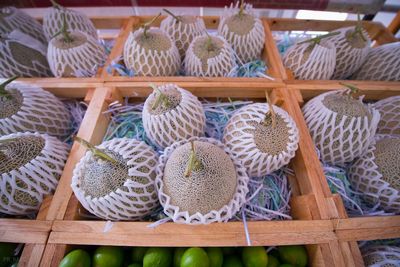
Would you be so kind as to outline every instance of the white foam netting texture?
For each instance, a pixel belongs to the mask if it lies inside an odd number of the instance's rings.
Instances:
[[[63,14],[65,14],[66,23],[69,31],[75,31],[75,30],[83,32],[97,40],[98,38],[97,31],[90,19],[87,16],[80,12],[62,7],[60,8],[50,7],[46,12],[43,18],[43,29],[46,37],[49,42],[60,30],[63,24]]]
[[[367,40],[366,44],[364,48],[358,48],[351,46],[349,42],[346,38],[346,32],[350,30],[354,29],[354,27],[347,27],[333,31],[336,32],[341,32],[338,34],[326,39],[333,42],[336,48],[336,61],[335,70],[332,79],[339,79],[337,80],[345,79],[351,76],[354,72],[358,70],[367,58],[370,49],[371,41],[367,32],[363,29],[362,31],[363,35]]]
[[[364,262],[367,267],[395,267],[399,266],[400,258],[400,248],[395,246],[381,245],[374,245],[362,250],[363,258]]]
[[[157,87],[161,92],[165,92],[174,88],[181,94],[181,101],[176,107],[162,114],[151,114],[151,104],[158,93],[154,92],[146,99],[142,113],[143,125],[146,134],[152,142],[160,148],[164,148],[172,144],[177,141],[187,139],[193,136],[204,136],[205,126],[205,115],[202,104],[192,93],[173,84],[168,84]]]
[[[360,156],[366,151],[373,140],[380,117],[379,112],[368,104],[368,109],[373,117],[369,120],[367,116],[357,117],[342,116],[326,107],[322,102],[324,98],[330,94],[340,94],[344,91],[340,91],[333,91],[321,94],[307,102],[302,110],[309,130],[314,142],[320,153],[321,158],[323,162],[334,165],[342,166]]]
[[[0,118],[0,135],[4,135],[19,132],[23,132],[27,131],[34,132],[46,133],[50,135],[62,138],[66,137],[71,134],[72,124],[72,119],[70,114],[65,106],[57,97],[41,88],[26,84],[17,83],[13,83],[7,86],[7,90],[10,91],[16,90],[22,97],[22,104],[18,111],[10,117]]]
[[[234,52],[232,48],[224,38],[217,36],[212,36],[212,38],[216,38],[220,39],[223,43],[223,47],[218,55],[214,57],[207,59],[206,66],[203,70],[203,63],[201,59],[197,57],[194,51],[194,45],[196,41],[200,38],[209,38],[203,35],[195,38],[187,50],[186,55],[184,61],[184,68],[186,76],[207,77],[224,77],[229,75],[230,71],[236,66]]]
[[[299,136],[298,128],[293,120],[286,111],[276,106],[273,106],[276,115],[283,119],[288,131],[287,132],[288,139],[284,150],[275,155],[263,152],[257,145],[254,137],[255,125],[263,122],[266,114],[269,110],[268,104],[262,103],[247,105],[238,110],[230,119],[225,127],[223,141],[237,160],[241,161],[250,177],[259,177],[267,175],[275,171],[288,164],[290,160],[295,156],[295,152],[298,148]],[[265,142],[271,142],[271,140],[265,140]]]
[[[48,47],[47,58],[51,69],[55,77],[91,77],[95,75],[99,67],[103,65],[106,59],[106,53],[104,47],[95,39],[91,36],[79,31],[72,31],[71,34],[82,34],[88,39],[82,44],[73,48],[65,49],[59,48],[54,45],[57,39],[63,38],[61,35],[51,40]]]
[[[0,16],[0,34],[6,34],[10,33],[16,29],[38,40],[43,44],[47,44],[46,38],[43,32],[42,26],[39,22],[22,11],[14,7],[4,7],[0,9],[0,13],[7,14],[7,15]]]
[[[297,44],[294,45],[289,48],[283,57],[283,62],[284,66],[292,71],[295,78],[305,80],[315,80],[319,79],[326,80],[330,79],[333,75],[336,63],[336,49],[332,43],[325,40],[323,40],[320,44],[315,44],[310,53],[309,51],[308,53],[309,47],[313,45],[309,43]]]
[[[152,148],[142,141],[125,138],[117,138],[104,142],[96,147],[100,149],[106,149],[115,152],[122,156],[129,168],[128,173],[133,179],[126,180],[123,185],[115,191],[101,197],[93,197],[86,194],[80,186],[86,164],[98,159],[94,159],[92,152],[88,151],[76,166],[73,173],[71,186],[77,198],[86,210],[99,217],[108,220],[138,220],[151,213],[154,208],[158,206],[158,198],[155,186],[156,168],[158,160],[158,155]],[[139,178],[142,182],[134,181]]]
[[[161,22],[160,29],[169,34],[170,36],[175,42],[176,47],[178,48],[181,59],[184,59],[186,51],[191,43],[195,37],[202,35],[206,31],[206,27],[204,22],[201,17],[196,17],[194,23],[184,23],[176,20],[172,16],[168,16]]]
[[[1,173],[0,186],[0,212],[12,215],[25,215],[37,212],[44,197],[53,193],[61,176],[68,153],[68,148],[66,144],[53,137],[43,134],[25,132],[27,133],[18,133],[2,136],[0,137],[0,141],[11,138],[28,137],[36,137],[44,140],[44,147],[37,156],[22,166],[9,172]],[[21,158],[25,155],[19,155]],[[27,204],[31,201],[31,205]]]
[[[400,96],[395,96],[386,98],[376,102],[373,105],[379,112],[381,116],[378,126],[377,133],[379,134],[383,134],[400,135]]]
[[[14,76],[31,77],[47,77],[52,76],[51,70],[50,70],[46,56],[46,46],[41,43],[41,42],[18,30],[14,30],[6,35],[5,38],[0,39],[0,77],[7,78]]]
[[[355,190],[363,193],[362,197],[369,203],[373,205],[379,204],[385,211],[389,212],[400,213],[400,192],[383,179],[383,175],[380,173],[378,165],[375,162],[375,157],[374,152],[376,148],[375,146],[375,142],[373,142],[366,152],[361,157],[356,159],[351,165],[348,172],[350,182]],[[382,138],[387,137],[387,135],[377,135],[375,140],[379,140]]]
[[[394,43],[386,44],[375,48],[371,48],[368,54],[367,58],[358,71],[355,72],[351,78],[355,80],[365,80],[388,81],[400,81],[400,72],[398,71],[400,68],[400,42],[396,42]]]
[[[233,158],[230,150],[219,141],[213,138],[197,137],[193,137],[189,139],[177,142],[165,149],[159,159],[159,163],[157,167],[157,172],[156,185],[158,192],[160,202],[164,209],[164,213],[176,223],[191,224],[207,224],[215,222],[226,222],[237,213],[246,201],[246,195],[248,192],[248,185],[249,178],[243,165],[237,160]],[[170,197],[164,193],[163,189],[164,187],[163,181],[164,169],[169,157],[175,149],[191,141],[201,141],[210,143],[224,150],[231,158],[237,172],[237,185],[236,192],[230,202],[219,210],[213,210],[206,214],[202,214],[198,212],[190,216],[188,211],[181,211],[179,207],[170,204]]]
[[[168,34],[160,29],[156,28],[151,28],[147,31],[152,34],[152,32],[162,34],[167,36],[171,45],[167,51],[147,50],[138,44],[136,40],[137,37],[143,34],[143,28],[130,33],[125,44],[123,54],[124,64],[130,69],[134,71],[135,75],[144,76],[172,76],[177,75],[178,71],[179,71],[181,62],[179,52],[174,42]]]
[[[264,48],[265,36],[264,28],[261,20],[257,17],[255,15],[251,4],[245,4],[244,12],[254,17],[254,24],[252,29],[246,35],[241,35],[229,30],[226,20],[230,17],[238,13],[239,9],[239,1],[234,5],[231,3],[230,7],[225,7],[224,11],[220,18],[220,22],[218,28],[218,34],[224,37],[231,46],[236,53],[242,64],[255,60],[260,58],[263,48]]]

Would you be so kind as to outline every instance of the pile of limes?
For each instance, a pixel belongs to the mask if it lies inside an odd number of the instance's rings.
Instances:
[[[202,248],[198,247],[184,248],[177,248],[155,247],[150,248],[140,247],[127,248],[106,246],[96,248],[91,254],[83,249],[76,249],[68,253],[60,263],[59,267],[88,267],[92,266],[99,267],[122,267],[126,266],[131,267],[277,267],[291,267],[289,266],[300,267],[307,266],[307,254],[304,246],[283,246],[272,249],[268,254],[265,247],[243,247],[245,248],[231,247],[222,248],[214,247]]]

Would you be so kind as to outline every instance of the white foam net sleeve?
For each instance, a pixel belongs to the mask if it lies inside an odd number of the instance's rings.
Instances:
[[[104,142],[96,147],[100,149],[106,149],[117,153],[123,157],[129,167],[128,174],[134,178],[126,180],[122,186],[116,190],[102,197],[94,197],[87,195],[80,186],[86,164],[95,160],[92,153],[89,150],[76,166],[73,173],[71,186],[77,198],[84,208],[93,214],[103,219],[110,220],[138,220],[151,213],[154,208],[158,206],[158,197],[155,187],[156,167],[158,160],[158,155],[153,149],[142,141],[125,138],[117,138]],[[139,178],[142,182],[134,181]]]
[[[69,31],[75,31],[75,30],[83,32],[97,40],[98,38],[97,31],[90,19],[85,15],[79,11],[68,9],[63,7],[59,8],[50,7],[46,12],[43,18],[43,27],[44,33],[48,41],[49,41],[59,32],[62,27],[63,23],[63,14],[65,14],[66,23]]]
[[[394,43],[386,44],[375,48],[371,48],[365,61],[357,71],[353,75],[351,78],[355,80],[365,80],[388,81],[400,81],[400,72],[398,71],[400,68],[400,42],[396,42]]]
[[[251,5],[246,4],[245,9],[246,14],[254,16],[254,26],[250,32],[244,35],[240,35],[232,31],[230,31],[226,21],[230,16],[237,14],[239,10],[238,6],[240,2],[237,2],[235,6],[226,7],[223,13],[220,18],[220,22],[218,28],[218,34],[224,37],[231,46],[243,64],[260,58],[262,51],[264,47],[265,39],[265,33],[262,21],[259,18],[255,17]]]
[[[351,165],[348,172],[350,181],[354,189],[363,193],[362,197],[369,203],[373,205],[379,204],[385,211],[389,212],[400,213],[400,192],[391,186],[389,183],[382,179],[382,175],[379,170],[378,166],[375,162],[375,157],[374,152],[376,148],[374,141],[363,156],[356,159]],[[376,140],[385,137],[382,135],[376,135]]]
[[[68,149],[66,144],[53,137],[44,134],[28,133],[19,133],[1,136],[0,141],[3,140],[25,136],[41,137],[45,142],[44,146],[39,155],[24,165],[7,173],[1,173],[0,180],[0,212],[12,215],[25,215],[34,213],[38,211],[42,202],[44,197],[53,193],[57,185],[63,171],[65,162],[68,156]],[[22,198],[28,198],[32,200],[32,205],[20,203]]]
[[[227,76],[230,72],[236,65],[235,61],[234,52],[232,48],[224,38],[217,36],[213,36],[213,38],[219,38],[223,43],[223,47],[220,52],[220,54],[212,58],[207,59],[207,67],[204,71],[203,64],[200,58],[197,57],[194,52],[194,44],[198,38],[202,38],[205,36],[197,36],[193,41],[189,47],[186,53],[184,61],[184,68],[186,76],[207,77],[223,77]]]
[[[142,113],[143,126],[146,134],[152,142],[160,148],[164,148],[172,144],[177,141],[187,139],[193,136],[204,136],[205,126],[205,115],[202,104],[192,93],[173,84],[168,84],[157,87],[162,93],[174,87],[181,95],[181,101],[175,108],[159,115],[150,113],[151,108],[151,104],[156,96],[155,91],[146,99]]]
[[[172,16],[168,16],[161,22],[160,29],[162,30],[169,34],[169,35],[175,42],[176,47],[177,47],[182,60],[185,57],[186,51],[191,43],[195,37],[202,35],[206,31],[206,27],[204,22],[201,17],[196,17],[196,18],[194,23],[185,23],[175,20]]]
[[[381,245],[374,245],[362,250],[363,259],[366,266],[369,267],[394,267],[399,266],[400,258],[400,248],[395,246]]]
[[[349,77],[356,71],[360,68],[367,58],[370,48],[371,41],[367,32],[363,28],[362,32],[364,36],[367,40],[367,42],[364,48],[358,48],[351,46],[349,42],[346,38],[346,32],[350,30],[354,29],[354,27],[347,27],[333,31],[340,33],[326,39],[333,42],[336,48],[336,61],[335,70],[332,79],[339,79],[337,80],[345,79]]]
[[[332,75],[333,75],[336,63],[336,49],[332,43],[324,41],[320,44],[315,44],[315,45],[310,53],[305,53],[309,48],[311,44],[310,43],[296,44],[290,47],[284,55],[283,58],[283,63],[285,67],[291,70],[293,74],[296,79],[307,80],[326,80],[331,79]],[[302,58],[306,56],[306,60]]]
[[[159,163],[157,167],[157,172],[156,185],[158,192],[160,202],[164,209],[164,213],[176,223],[189,224],[207,224],[215,222],[226,222],[234,216],[246,202],[246,195],[248,192],[248,186],[249,177],[248,177],[245,169],[238,160],[233,158],[229,149],[216,139],[201,137],[193,137],[189,139],[177,142],[165,149],[163,154],[159,157]],[[237,186],[236,191],[232,199],[228,204],[223,206],[220,210],[213,210],[206,214],[202,214],[198,212],[190,216],[188,211],[181,211],[179,207],[170,204],[171,198],[163,192],[164,188],[163,179],[165,166],[169,157],[175,149],[191,141],[201,141],[210,143],[217,146],[225,151],[231,158],[237,172]]]
[[[52,76],[52,74],[47,61],[46,54],[43,54],[44,45],[28,35],[23,33],[18,30],[14,30],[6,36],[4,39],[0,40],[0,77],[7,78],[14,76],[31,77],[47,77]]]
[[[299,131],[294,121],[286,111],[276,106],[273,106],[275,113],[284,120],[285,125],[288,129],[288,141],[285,149],[275,156],[261,151],[257,146],[254,137],[255,125],[263,122],[266,114],[269,110],[268,104],[262,103],[254,103],[256,104],[247,105],[238,110],[230,119],[225,127],[223,141],[227,147],[231,150],[233,156],[243,163],[250,177],[259,177],[267,175],[275,171],[288,164],[291,159],[295,156],[295,152],[298,148],[299,136]]]
[[[400,96],[395,96],[386,98],[376,102],[373,105],[379,112],[381,116],[378,126],[377,133],[379,134],[383,134],[400,135]]]
[[[151,28],[147,31],[167,35],[172,46],[167,51],[158,51],[154,50],[148,51],[137,43],[136,39],[138,35],[143,35],[143,28],[130,33],[124,46],[123,56],[126,67],[133,70],[135,75],[142,76],[172,76],[177,75],[178,71],[179,71],[181,62],[179,52],[175,44],[169,35],[163,31],[157,28]]]
[[[0,118],[0,135],[4,135],[19,132],[24,132],[26,131],[44,133],[61,138],[65,138],[70,134],[72,127],[72,121],[71,116],[64,104],[56,97],[52,94],[46,91],[41,88],[26,84],[13,83],[7,86],[7,90],[17,90],[22,96],[22,104],[19,110],[11,116],[3,118]]]
[[[36,39],[46,46],[47,42],[46,38],[43,32],[42,26],[39,22],[22,11],[14,7],[4,7],[0,9],[0,13],[7,14],[0,17],[0,34],[4,35],[10,33],[15,30],[18,30]]]
[[[60,36],[55,38],[50,41],[48,48],[47,58],[51,69],[55,77],[91,77],[95,75],[99,67],[103,65],[106,59],[106,53],[103,46],[98,43],[96,39],[82,32],[78,32],[85,35],[87,39],[82,45],[68,49],[57,48],[54,44],[57,38],[63,38]]]
[[[326,163],[334,165],[342,166],[365,153],[372,141],[375,134],[380,117],[379,112],[369,104],[368,108],[372,116],[370,121],[367,116],[359,117],[355,117],[341,116],[327,108],[322,102],[325,97],[330,94],[335,94],[342,93],[342,91],[331,91],[315,97],[306,103],[302,110],[310,133],[316,146],[320,152],[321,160]]]

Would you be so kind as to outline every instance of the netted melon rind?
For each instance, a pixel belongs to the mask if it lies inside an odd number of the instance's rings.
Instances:
[[[53,193],[61,176],[68,153],[68,148],[66,144],[53,137],[44,134],[28,133],[18,133],[2,136],[0,137],[0,141],[2,140],[27,136],[34,136],[44,139],[45,144],[40,154],[26,164],[18,168],[6,173],[2,173],[0,177],[0,212],[12,215],[25,215],[37,212],[44,197]],[[17,203],[15,198],[18,198],[18,191],[29,195],[33,202],[32,205]],[[11,187],[11,193],[8,192],[7,187]]]
[[[380,134],[400,135],[400,96],[394,96],[392,97],[386,98],[376,102],[373,106],[378,110],[381,116],[378,126],[377,133]]]
[[[367,41],[365,47],[361,48],[357,48],[350,45],[346,38],[346,32],[350,30],[354,30],[354,27],[346,27],[333,31],[335,32],[339,32],[339,34],[326,38],[333,43],[336,48],[336,61],[334,73],[332,79],[342,80],[349,77],[360,68],[367,58],[370,49],[371,41],[367,32],[363,28],[362,32],[364,37]]]
[[[18,30],[36,39],[42,43],[47,44],[46,38],[43,32],[42,25],[36,20],[24,12],[14,7],[4,7],[0,9],[0,14],[2,11],[11,14],[2,18],[4,19],[0,19],[0,35],[6,35],[17,29]]]
[[[172,76],[177,75],[178,71],[179,71],[181,62],[179,52],[174,42],[168,34],[160,29],[156,28],[151,28],[146,32],[164,35],[169,41],[171,45],[169,49],[165,51],[158,51],[154,50],[148,51],[140,45],[135,39],[144,34],[142,28],[132,33],[129,34],[124,46],[123,56],[125,65],[134,71],[135,75],[142,76]]]
[[[213,138],[197,137],[193,137],[189,139],[177,142],[166,148],[161,156],[160,156],[157,168],[157,172],[156,185],[160,202],[164,209],[164,213],[176,223],[189,224],[207,224],[215,222],[226,222],[237,213],[246,201],[246,195],[248,192],[248,186],[247,186],[249,179],[245,169],[239,161],[233,158],[230,150],[219,141]],[[170,204],[170,197],[163,192],[164,186],[163,179],[165,166],[169,157],[175,149],[191,141],[198,141],[207,142],[217,146],[225,151],[231,158],[237,172],[237,185],[236,192],[229,204],[218,210],[213,210],[206,214],[197,213],[190,216],[187,211],[181,211],[179,207]]]
[[[366,267],[395,267],[399,265],[400,259],[400,248],[395,246],[379,245],[374,245],[366,248],[362,250],[363,259]]]
[[[170,36],[175,42],[176,47],[178,48],[181,59],[184,59],[187,50],[190,44],[194,38],[201,35],[206,31],[206,27],[204,22],[201,17],[196,17],[194,23],[184,23],[179,21],[177,22],[172,16],[168,16],[161,22],[160,29],[169,34]]]
[[[31,40],[29,40],[18,30],[12,32],[12,34],[6,35],[4,39],[0,39],[0,77],[7,78],[14,76],[29,77],[47,77],[52,76],[51,70],[50,70],[45,53],[46,46],[39,43],[41,46],[32,46],[32,42],[26,43],[33,40],[28,36]],[[13,35],[15,32],[18,35]]]
[[[22,105],[19,111],[10,117],[0,119],[0,135],[4,135],[19,132],[24,132],[26,131],[44,133],[61,138],[64,138],[70,135],[72,127],[71,116],[64,104],[56,97],[52,94],[46,91],[41,88],[30,85],[18,83],[13,83],[7,86],[7,90],[15,89],[22,95],[23,99]]]
[[[77,31],[71,31],[71,35],[75,34],[84,36],[88,39],[81,45],[68,49],[63,49],[56,47],[55,43],[57,39],[63,38],[61,34],[51,40],[48,47],[47,58],[51,69],[55,77],[89,77],[94,76],[98,68],[103,65],[106,59],[106,54],[103,46],[99,44],[97,40],[83,32]]]
[[[234,114],[230,119],[225,127],[223,141],[237,159],[240,160],[246,169],[250,177],[259,177],[267,175],[275,171],[288,164],[291,159],[295,156],[295,152],[298,148],[299,136],[299,131],[294,121],[286,111],[276,106],[274,108],[276,115],[283,119],[288,131],[288,141],[285,150],[276,155],[265,153],[258,148],[254,140],[253,132],[255,128],[254,124],[262,122],[265,118],[265,114],[269,111],[269,106],[264,103],[258,103],[245,106],[236,112]],[[264,141],[269,142],[269,140]]]
[[[232,48],[225,39],[219,36],[212,36],[212,38],[216,38],[223,42],[223,47],[218,55],[207,60],[207,67],[205,71],[203,68],[203,63],[201,59],[197,57],[194,51],[194,47],[197,41],[198,41],[202,38],[208,38],[203,35],[195,38],[188,48],[184,61],[184,68],[186,76],[207,77],[226,77],[235,66],[235,61],[234,52]]]
[[[203,136],[205,127],[205,114],[201,102],[191,93],[173,84],[168,84],[157,87],[162,91],[166,91],[174,88],[180,92],[181,96],[181,101],[175,108],[159,115],[154,115],[149,112],[156,93],[154,92],[146,99],[142,113],[143,125],[145,131],[150,140],[160,148],[164,148],[174,143],[174,142],[189,138],[193,136]]]
[[[335,69],[336,61],[336,49],[332,42],[321,41],[321,45],[317,43],[312,49],[311,53],[307,52],[312,44],[310,43],[296,44],[290,47],[287,51],[283,57],[283,63],[285,67],[292,71],[293,74],[296,79],[307,80],[327,80],[331,79]],[[304,57],[308,57],[305,60]]]
[[[376,109],[369,105],[367,107],[371,116],[370,120],[368,116],[356,117],[341,116],[340,123],[336,124],[336,120],[339,116],[338,113],[332,111],[325,106],[322,102],[327,95],[334,94],[339,94],[343,91],[331,91],[319,95],[306,103],[302,110],[310,133],[318,150],[319,150],[322,161],[328,164],[342,166],[360,156],[366,151],[373,140],[380,117],[379,113]],[[347,126],[344,125],[347,120],[348,122]]]
[[[364,193],[362,196],[367,202],[373,205],[379,204],[385,211],[390,212],[400,213],[400,194],[399,190],[392,187],[388,182],[383,179],[383,175],[379,170],[379,168],[375,161],[375,157],[374,152],[376,148],[375,146],[375,142],[373,142],[366,152],[362,156],[354,161],[349,168],[349,179],[352,185],[355,190]],[[392,138],[387,135],[377,135],[375,140],[379,141],[383,138]]]
[[[63,24],[63,14],[65,14],[66,22],[69,31],[79,31],[83,32],[92,37],[96,40],[98,39],[97,31],[90,19],[82,13],[78,11],[62,7],[60,8],[50,7],[46,12],[43,18],[43,26],[44,34],[49,42],[60,30]]]
[[[352,75],[351,79],[356,80],[364,80],[387,81],[400,81],[400,72],[398,71],[400,68],[400,42],[396,42],[379,46],[375,48],[371,48],[368,54],[367,58],[360,68]]]
[[[125,138],[116,138],[103,143],[97,147],[101,149],[107,149],[121,155],[127,162],[129,168],[128,172],[130,177],[139,177],[148,181],[144,184],[129,179],[123,183],[124,190],[118,189],[102,197],[94,198],[85,194],[80,185],[85,166],[94,156],[89,150],[76,166],[73,173],[71,186],[77,198],[86,210],[103,219],[110,220],[138,220],[151,213],[154,208],[158,206],[158,198],[155,187],[156,167],[158,160],[158,156],[154,150],[142,141]],[[143,189],[141,194],[138,189]],[[145,168],[149,172],[144,172]]]
[[[236,53],[236,54],[243,64],[260,58],[262,51],[264,47],[265,37],[265,33],[263,25],[261,20],[255,16],[251,5],[247,4],[246,5],[244,13],[250,15],[254,17],[254,23],[253,27],[250,32],[244,35],[240,35],[230,31],[226,21],[228,18],[237,14],[239,10],[239,2],[236,2],[235,6],[226,7],[223,13],[220,18],[220,22],[218,28],[218,34],[224,37],[231,46]]]

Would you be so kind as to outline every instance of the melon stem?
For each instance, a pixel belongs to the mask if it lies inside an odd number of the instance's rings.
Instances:
[[[154,17],[149,21],[145,23],[142,25],[143,29],[143,34],[146,38],[148,37],[147,32],[150,27],[161,15],[161,13],[158,14],[158,15]]]
[[[207,38],[206,48],[208,52],[214,50],[214,45],[213,47],[212,39],[208,32],[207,33],[207,29],[205,32],[207,36],[208,40]]]
[[[157,109],[160,105],[161,105],[168,108],[169,106],[170,108],[171,104],[166,94],[165,94],[153,84],[150,85],[157,94],[156,98],[151,108],[153,110]]]
[[[11,97],[10,93],[6,90],[6,86],[18,78],[20,77],[18,76],[13,76],[13,77],[8,79],[1,84],[0,85],[0,95],[1,99],[3,97],[9,98]]]
[[[56,33],[53,37],[53,38],[61,34],[63,35],[63,40],[65,43],[69,43],[73,42],[73,38],[70,35],[68,30],[68,26],[66,20],[65,12],[63,12],[62,15],[63,23],[61,28],[59,32]]]
[[[317,43],[318,45],[322,39],[333,36],[337,35],[341,32],[330,32],[330,33],[323,35],[318,36],[304,41],[298,43],[298,44],[302,44],[310,42],[314,43],[313,44],[314,47]]]
[[[358,34],[359,34],[363,41],[367,41],[363,34],[362,29],[363,29],[362,24],[361,17],[360,19],[360,15],[361,14],[357,13],[357,23],[355,27],[353,32],[350,35],[351,38],[353,38]]]
[[[163,9],[163,11],[172,16],[176,21],[181,22],[182,22],[182,19],[177,16],[167,9]]]
[[[339,84],[343,85],[343,86],[347,87],[347,90],[344,91],[344,94],[354,98],[354,95],[359,92],[359,88],[352,84],[351,84],[340,82]]]
[[[85,147],[90,151],[91,151],[94,157],[97,157],[115,164],[117,163],[117,160],[116,160],[106,153],[100,149],[96,147],[87,141],[75,135],[74,140],[78,142]]]
[[[191,149],[189,157],[189,160],[185,171],[184,174],[185,177],[189,177],[191,175],[192,171],[201,169],[202,168],[202,164],[200,160],[196,157],[196,153],[194,143],[194,141],[191,141]]]
[[[54,0],[50,0],[51,3],[54,8],[58,8],[58,9],[62,8],[62,6]]]
[[[269,126],[272,121],[272,127],[275,128],[276,126],[276,114],[273,108],[273,106],[269,97],[268,94],[266,95],[268,106],[269,106],[269,110],[266,112],[264,120],[264,126]]]
[[[244,12],[244,0],[241,0],[240,2],[240,6],[238,14],[240,15],[238,16],[242,16]]]

